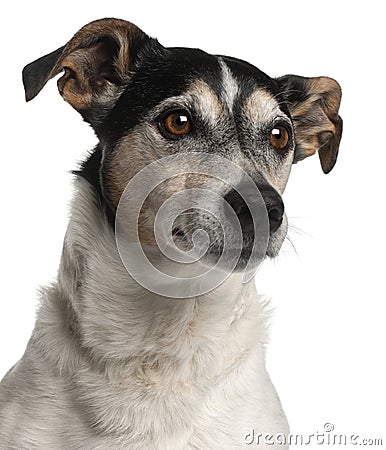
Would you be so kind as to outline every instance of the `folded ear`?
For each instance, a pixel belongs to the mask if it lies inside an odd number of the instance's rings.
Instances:
[[[326,77],[308,78],[292,75],[288,75],[278,79],[283,94],[291,114],[295,129],[296,146],[294,163],[314,154],[317,150],[324,174],[330,172],[336,163],[342,132],[343,121],[338,114],[341,98],[341,90],[339,85],[335,80]]]
[[[151,39],[135,25],[126,21],[115,19],[102,19],[88,24],[78,31],[66,45],[47,55],[42,57],[26,66],[23,71],[23,80],[27,102],[32,100],[41,90],[49,80],[64,70],[64,74],[58,81],[58,89],[63,98],[69,103],[89,121],[93,109],[98,109],[100,114],[112,107],[126,82],[136,54],[139,48]]]

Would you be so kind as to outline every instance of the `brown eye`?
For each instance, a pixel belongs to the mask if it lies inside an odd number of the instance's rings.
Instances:
[[[277,151],[280,152],[285,151],[287,147],[289,142],[289,133],[287,129],[285,127],[281,126],[276,126],[276,127],[272,129],[270,136],[270,143],[273,148]]]
[[[162,119],[162,124],[165,130],[169,133],[173,135],[183,135],[189,133],[191,130],[191,122],[187,114],[183,112],[172,112]]]

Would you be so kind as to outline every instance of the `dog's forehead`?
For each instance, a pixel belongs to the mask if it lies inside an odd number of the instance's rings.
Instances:
[[[221,70],[218,75],[220,82],[214,89],[210,85],[199,79],[192,83],[188,92],[193,93],[198,107],[203,115],[215,122],[222,116],[227,115],[234,115],[241,116],[251,122],[262,125],[283,114],[276,93],[272,91],[272,84],[258,76],[250,78],[246,80],[244,75],[241,71],[241,76],[226,63],[223,58],[219,57],[219,61]]]
[[[154,118],[168,108],[191,108],[205,120],[214,124],[231,116],[248,120],[256,124],[273,120],[275,116],[286,113],[285,107],[278,97],[279,89],[276,81],[252,65],[244,61],[224,56],[211,55],[198,49],[180,48],[168,48],[162,53],[150,51],[141,56],[128,86],[105,123],[108,127],[111,138],[119,138],[134,126],[140,123],[143,118],[151,116]]]
[[[158,104],[153,112],[156,114],[168,108],[178,107],[192,109],[205,120],[215,125],[220,120],[230,116],[242,117],[255,124],[269,123],[273,118],[283,115],[278,98],[277,86],[275,81],[255,67],[243,61],[227,57],[210,55],[203,53],[193,53],[194,57],[184,63],[182,72],[179,63],[181,58],[177,58],[174,73],[172,63],[164,74],[168,82],[173,79],[176,81],[175,88],[181,83],[181,76],[185,70],[183,88],[175,95],[167,96]],[[185,49],[186,55],[191,53],[192,49]],[[178,49],[179,57],[183,49]]]

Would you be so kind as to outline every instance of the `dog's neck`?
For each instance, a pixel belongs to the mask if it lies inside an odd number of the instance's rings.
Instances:
[[[78,356],[71,359],[74,365],[86,359],[93,366],[119,368],[119,372],[125,371],[126,376],[139,374],[155,381],[161,372],[163,378],[181,382],[194,379],[206,379],[223,372],[225,367],[229,368],[256,348],[264,359],[265,325],[265,309],[263,300],[257,296],[253,280],[246,284],[241,284],[241,275],[233,274],[220,286],[211,292],[196,298],[180,299],[165,298],[149,292],[140,286],[130,277],[121,261],[116,245],[114,231],[104,216],[92,186],[80,177],[75,184],[77,191],[72,205],[71,216],[65,239],[57,284],[43,298],[40,320],[47,321],[55,308],[58,323],[51,323],[46,329],[55,329],[56,347],[63,346],[63,342],[71,343],[71,351]],[[61,326],[64,317],[69,327]],[[71,368],[58,367],[62,370],[71,370]],[[57,353],[70,351],[64,348]]]

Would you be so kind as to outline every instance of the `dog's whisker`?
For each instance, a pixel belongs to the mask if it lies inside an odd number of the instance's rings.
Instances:
[[[299,227],[293,224],[288,224],[288,229],[299,235],[308,236],[310,236],[310,234],[309,234],[305,231]]]
[[[298,235],[305,236],[311,238],[314,236],[303,229],[296,225],[291,222],[289,223],[288,224],[288,229]],[[292,217],[291,220],[293,219]]]
[[[288,236],[288,232],[285,238],[285,241],[289,243],[290,245],[290,246],[295,253],[298,258],[299,258],[299,255],[295,245],[293,241],[289,235]]]

